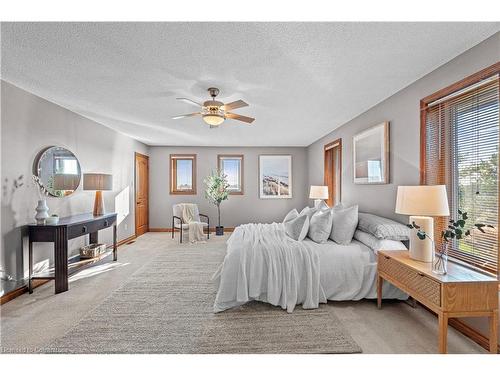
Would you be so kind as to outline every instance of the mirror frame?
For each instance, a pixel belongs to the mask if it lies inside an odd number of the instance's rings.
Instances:
[[[63,198],[68,196],[72,194],[77,190],[81,183],[82,179],[82,171],[80,162],[78,158],[72,151],[65,147],[56,145],[51,145],[44,148],[38,152],[34,160],[33,165],[32,172],[34,176],[40,177],[40,163],[43,156],[47,151],[53,148],[59,148],[64,149],[71,153],[75,158],[77,162],[79,171],[79,176],[78,183],[73,192],[67,195],[59,196],[54,194],[47,189],[51,197],[59,198]]]

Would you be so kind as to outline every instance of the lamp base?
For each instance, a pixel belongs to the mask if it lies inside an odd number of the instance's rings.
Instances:
[[[428,237],[423,240],[419,239],[416,234],[418,232],[415,230],[411,230],[410,239],[410,247],[409,252],[410,258],[418,261],[425,262],[432,262],[434,258],[434,251],[433,247],[432,242]],[[422,216],[409,216],[409,223],[411,224],[414,222],[419,226],[421,230],[425,231],[432,239],[434,235],[434,222],[432,217]]]
[[[96,191],[94,204],[93,215],[96,216],[100,216],[104,214],[105,212],[104,203],[102,195],[102,191]]]
[[[321,202],[325,201],[321,199],[315,199],[314,202],[314,208],[318,208],[320,206]]]

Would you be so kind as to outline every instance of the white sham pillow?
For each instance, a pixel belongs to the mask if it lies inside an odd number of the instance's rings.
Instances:
[[[354,232],[354,239],[364,244],[373,250],[376,255],[379,250],[406,250],[406,246],[400,241],[384,239],[380,239],[374,236],[373,234],[364,232],[358,229]]]
[[[300,213],[300,215],[306,214],[309,218],[310,219],[317,211],[317,209],[313,207],[306,206]]]
[[[291,238],[297,241],[303,241],[308,233],[309,227],[309,217],[306,215],[301,215],[283,223],[285,230],[286,234]]]
[[[346,245],[351,242],[357,227],[358,223],[358,205],[351,206],[346,208],[340,205],[338,205],[331,210],[332,214],[332,223],[331,232],[329,238],[337,243],[342,245]]]
[[[298,217],[299,215],[298,211],[295,208],[288,212],[283,221],[284,224],[286,222],[292,220]]]
[[[315,242],[320,243],[325,243],[328,239],[331,232],[332,222],[332,211],[330,210],[317,211],[311,218],[309,226],[308,237]]]

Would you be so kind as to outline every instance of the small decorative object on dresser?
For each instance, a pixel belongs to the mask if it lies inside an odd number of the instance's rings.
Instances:
[[[52,215],[46,219],[46,225],[57,225],[59,221],[59,216],[56,214],[54,214]]]
[[[417,236],[420,240],[424,240],[427,238],[431,239],[434,248],[436,248],[435,259],[433,263],[432,272],[443,275],[447,273],[448,251],[451,240],[459,241],[463,239],[466,240],[470,238],[474,229],[482,233],[485,233],[484,228],[496,229],[492,225],[479,223],[474,224],[474,228],[470,228],[466,229],[465,227],[468,216],[467,212],[458,211],[458,215],[459,219],[456,220],[450,219],[446,229],[441,231],[441,242],[437,247],[435,243],[423,229],[414,222],[407,225],[410,229],[415,229]]]
[[[378,251],[378,270],[377,286],[378,308],[381,308],[382,296],[382,286],[384,280],[402,290],[434,312],[438,315],[439,322],[438,353],[447,353],[447,327],[449,318],[478,317],[482,316],[490,318],[489,349],[491,353],[497,353],[498,337],[498,280],[494,277],[455,263],[450,263],[447,275],[438,275],[432,272],[431,264],[412,260],[407,250],[393,250],[389,251]]]
[[[329,198],[328,186],[317,186],[311,185],[310,188],[310,193],[309,197],[310,199],[314,199],[314,208],[318,208],[320,204]]]
[[[389,122],[384,122],[372,127],[357,134],[353,138],[353,175],[355,184],[389,184]]]
[[[99,216],[105,214],[104,201],[103,202],[102,191],[105,190],[112,190],[112,175],[108,174],[96,173],[85,173],[83,177],[84,177],[83,190],[96,190],[95,196],[93,212],[94,216]]]
[[[420,239],[418,232],[412,231],[410,237],[410,256],[412,259],[424,262],[432,262],[434,258],[434,247],[433,243],[434,231],[434,216],[449,216],[449,211],[446,187],[445,185],[440,185],[426,186],[398,186],[395,212],[399,214],[410,215],[409,220],[409,224],[415,224],[429,235]]]

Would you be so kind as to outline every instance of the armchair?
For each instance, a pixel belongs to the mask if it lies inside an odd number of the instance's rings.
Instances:
[[[172,226],[171,230],[172,232],[172,239],[174,239],[176,230],[180,231],[180,243],[184,242],[183,241],[183,233],[189,230],[189,226],[182,218],[182,203],[173,205],[173,209]],[[195,216],[195,221],[201,222],[203,226],[207,228],[207,239],[211,238],[210,237],[210,233],[209,218],[206,214],[200,214],[197,206],[196,205]],[[206,219],[206,222],[202,222],[201,218]]]

